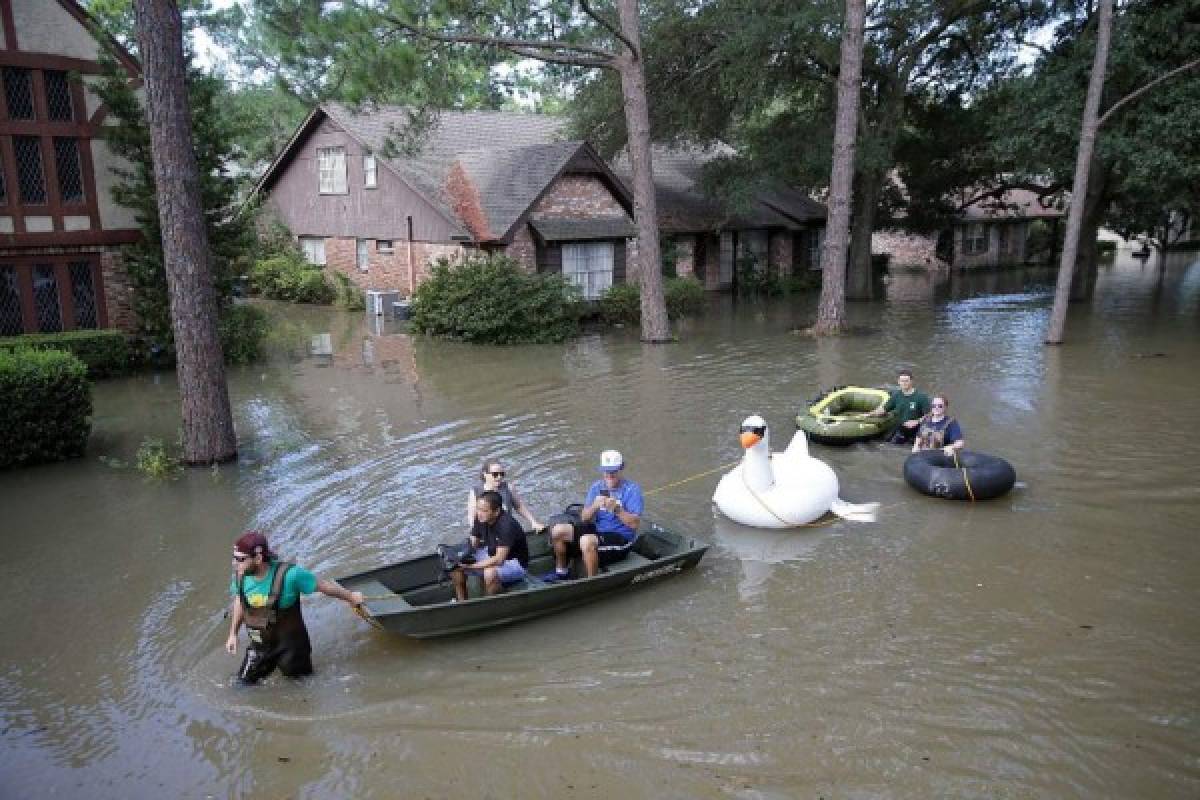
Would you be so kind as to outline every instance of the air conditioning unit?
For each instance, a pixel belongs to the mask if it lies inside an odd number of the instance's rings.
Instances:
[[[391,315],[393,304],[399,302],[401,296],[398,291],[390,290],[366,290],[365,296],[366,313],[376,316]]]

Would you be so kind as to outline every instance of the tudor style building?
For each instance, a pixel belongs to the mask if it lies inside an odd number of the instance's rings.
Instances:
[[[92,32],[91,19],[74,0],[0,0],[0,336],[103,327],[133,328],[127,279],[120,263],[120,245],[135,241],[139,235],[133,212],[117,205],[111,197],[116,159],[100,136],[106,112],[89,86],[99,78],[103,46]],[[132,81],[140,74],[134,58],[110,41]]]

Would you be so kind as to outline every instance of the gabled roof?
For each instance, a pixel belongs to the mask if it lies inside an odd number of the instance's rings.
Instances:
[[[327,118],[377,156],[380,162],[437,210],[457,231],[456,235],[483,240],[507,240],[543,194],[559,176],[570,170],[597,173],[627,210],[633,208],[627,159],[618,158],[611,169],[587,142],[568,140],[567,120],[558,117],[510,112],[480,111],[442,111],[423,135],[406,137],[413,119],[410,108],[396,106],[374,107],[361,112],[331,102],[314,110],[260,179],[254,193],[267,189],[290,160],[297,145]],[[805,222],[826,217],[825,208],[800,193],[784,188],[758,193],[748,207],[732,214],[722,203],[705,195],[700,187],[703,166],[718,155],[733,152],[726,147],[703,150],[655,147],[653,156],[660,227],[669,232],[717,230],[723,227],[802,227]]]
[[[99,23],[84,7],[74,0],[58,0],[58,4],[92,34],[91,35],[111,50],[115,57],[133,77],[141,77],[140,65],[127,49],[102,27]]]

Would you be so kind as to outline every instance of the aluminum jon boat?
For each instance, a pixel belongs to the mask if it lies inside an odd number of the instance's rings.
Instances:
[[[537,577],[554,569],[548,532],[527,533],[530,561],[526,579],[493,596],[483,595],[478,578],[469,579],[469,600],[453,604],[453,587],[445,573],[441,556],[436,552],[411,558],[385,567],[337,579],[346,589],[363,592],[365,600],[359,614],[378,629],[415,638],[431,638],[491,628],[547,614],[615,594],[694,568],[709,546],[653,524],[645,524],[629,556],[602,569],[596,576],[546,584]]]

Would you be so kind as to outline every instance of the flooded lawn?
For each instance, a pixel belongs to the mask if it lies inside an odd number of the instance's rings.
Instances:
[[[173,375],[147,375],[97,385],[94,435],[86,460],[0,474],[3,659],[0,663],[0,797],[629,797],[1200,797],[1200,617],[1200,480],[1200,260],[1192,253],[1161,267],[1130,260],[1102,267],[1094,299],[1071,310],[1065,347],[1042,347],[1053,277],[1044,272],[956,276],[948,282],[914,274],[893,275],[884,301],[850,306],[852,321],[880,332],[817,342],[790,332],[812,318],[815,297],[735,304],[722,297],[671,346],[641,346],[634,330],[588,336],[563,346],[487,348],[371,331],[361,314],[289,308],[271,361],[230,374],[242,456],[237,464],[152,484],[127,466],[145,436],[175,439],[179,410]],[[622,450],[629,475],[648,491],[647,515],[716,545],[694,573],[618,598],[487,634],[417,643],[379,634],[334,601],[315,597],[306,605],[317,675],[297,685],[278,678],[250,690],[230,685],[239,660],[224,653],[230,542],[246,527],[264,528],[282,554],[332,578],[426,551],[462,534],[467,490],[483,457],[498,456],[513,464],[510,476],[541,519],[583,496],[602,448]],[[976,505],[934,500],[909,489],[900,476],[903,451],[874,444],[811,450],[836,470],[845,500],[881,502],[879,520],[786,533],[747,530],[715,516],[709,500],[720,473],[676,483],[739,459],[738,424],[752,412],[766,417],[776,449],[786,446],[797,410],[823,386],[889,382],[906,365],[922,389],[947,393],[970,448],[1005,456],[1018,470],[1019,488],[1002,500]]]

